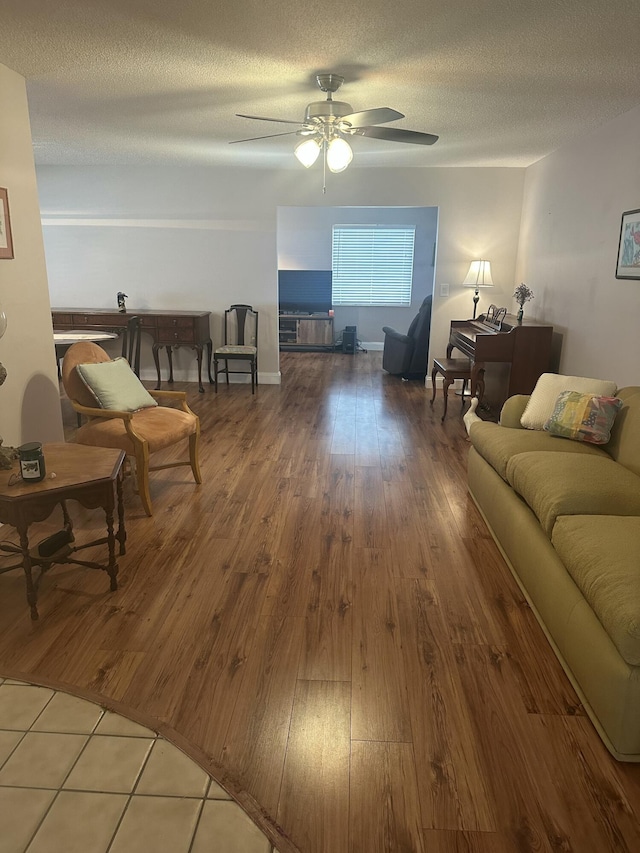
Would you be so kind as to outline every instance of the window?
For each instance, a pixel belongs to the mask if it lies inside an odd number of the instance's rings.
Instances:
[[[335,225],[333,229],[332,260],[332,300],[334,305],[385,306],[410,306],[411,300],[415,235],[415,226]]]

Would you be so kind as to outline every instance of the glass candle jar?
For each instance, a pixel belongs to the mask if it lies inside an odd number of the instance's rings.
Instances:
[[[18,447],[19,460],[22,479],[26,482],[38,482],[43,480],[46,474],[45,461],[41,442],[29,442]]]

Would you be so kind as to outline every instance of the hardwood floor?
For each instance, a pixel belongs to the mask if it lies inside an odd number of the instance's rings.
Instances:
[[[0,673],[74,688],[161,730],[203,764],[249,811],[283,853],[557,853],[620,853],[640,850],[640,766],[615,763],[602,745],[466,491],[466,437],[457,405],[441,425],[441,397],[431,410],[428,391],[418,382],[405,383],[381,372],[381,354],[282,353],[282,386],[261,386],[253,397],[248,386],[221,386],[218,396],[182,384],[202,421],[202,487],[195,487],[186,468],[152,474],[151,489],[155,515],[147,519],[127,480],[127,554],[120,559],[120,590],[110,594],[104,574],[59,566],[42,580],[39,623],[30,623],[21,573],[0,574]],[[89,536],[103,524],[99,512],[76,511]],[[75,418],[63,401],[70,438]]]

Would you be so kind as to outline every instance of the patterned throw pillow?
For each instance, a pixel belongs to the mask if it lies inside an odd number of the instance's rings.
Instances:
[[[589,378],[548,373],[544,373],[538,379],[521,418],[521,426],[527,429],[542,430],[546,421],[551,417],[556,400],[561,392],[571,390],[586,394],[609,396],[616,395],[616,382]]]
[[[558,397],[552,414],[544,425],[544,429],[554,435],[585,442],[601,445],[608,443],[615,418],[624,401],[619,398],[580,393],[575,391],[563,391]]]

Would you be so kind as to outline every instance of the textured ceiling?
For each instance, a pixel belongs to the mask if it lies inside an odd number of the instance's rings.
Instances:
[[[407,116],[391,126],[438,134],[441,140],[432,147],[354,138],[354,166],[527,166],[567,141],[640,104],[640,0],[373,0],[308,2],[304,0],[42,0],[0,0],[0,62],[26,77],[37,163],[57,164],[153,163],[160,161],[299,168],[291,153],[298,137],[288,136],[230,146],[228,141],[288,130],[286,126],[235,117],[238,112],[302,121],[307,102],[324,99],[313,79],[318,71],[333,71],[347,78],[338,96],[358,110],[389,106]]]

